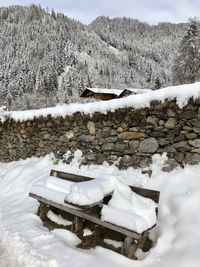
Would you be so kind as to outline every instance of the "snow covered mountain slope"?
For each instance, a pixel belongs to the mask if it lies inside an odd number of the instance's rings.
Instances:
[[[181,24],[162,23],[152,26],[136,20],[126,18],[110,19],[103,17],[97,18],[89,27],[60,13],[50,13],[35,4],[29,7],[15,6],[0,9],[0,34],[1,38],[0,43],[0,63],[1,67],[0,78],[0,105],[6,105],[13,109],[26,109],[50,106],[58,102],[63,102],[71,100],[87,87],[130,88],[160,88],[172,83],[171,70],[174,56],[177,52],[179,42],[187,24]]]

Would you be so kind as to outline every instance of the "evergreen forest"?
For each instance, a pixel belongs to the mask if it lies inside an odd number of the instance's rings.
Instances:
[[[79,101],[81,92],[87,87],[117,88],[121,89],[130,88],[143,88],[158,89],[170,85],[184,82],[180,77],[184,76],[184,70],[180,71],[178,66],[184,66],[184,62],[181,62],[184,51],[180,46],[185,44],[184,38],[188,40],[188,28],[193,29],[193,36],[198,36],[198,23],[193,21],[197,28],[191,28],[189,23],[160,23],[156,25],[152,25],[129,18],[120,18],[98,17],[90,25],[85,25],[60,13],[44,9],[36,5],[32,5],[28,7],[14,6],[6,8],[0,8],[0,90],[0,106],[5,105],[10,109],[31,109],[52,106],[58,103],[67,103]]]

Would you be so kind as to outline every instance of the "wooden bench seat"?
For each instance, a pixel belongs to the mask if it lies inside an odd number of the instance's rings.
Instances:
[[[149,229],[140,234],[128,229],[101,220],[99,212],[102,205],[106,205],[111,198],[111,194],[105,196],[100,202],[82,206],[78,205],[72,205],[72,203],[68,203],[66,202],[62,204],[51,200],[44,197],[33,192],[29,192],[29,196],[36,199],[41,203],[58,209],[74,216],[75,216],[73,231],[76,232],[80,230],[81,226],[81,222],[88,221],[105,228],[122,234],[125,238],[121,253],[125,255],[130,258],[135,258],[135,253],[138,248],[142,248],[149,234],[149,232],[155,225]],[[50,176],[54,176],[67,181],[76,182],[82,182],[91,180],[95,178],[69,173],[67,173],[56,170],[51,170]],[[130,186],[131,190],[136,193],[143,197],[152,199],[154,202],[159,203],[159,192],[157,191],[136,187]],[[64,204],[71,204],[69,206]],[[94,208],[97,207],[97,209]]]
[[[56,170],[51,170],[50,175],[51,176],[57,177],[64,180],[75,182],[81,182],[88,181],[94,179],[94,178],[86,176],[78,175],[79,174],[68,173]],[[148,189],[132,186],[129,187],[133,190],[132,191],[142,196],[147,198],[151,198],[155,203],[159,203],[160,192],[158,191]]]
[[[30,192],[29,196],[36,199],[41,202],[53,207],[55,207],[59,209],[67,212],[85,220],[87,220],[94,223],[110,229],[121,233],[127,236],[134,237],[132,238],[138,239],[141,235],[129,230],[125,228],[120,227],[110,223],[105,222],[98,218],[96,214],[90,214],[87,213],[87,209],[80,210],[74,209],[70,207],[62,205],[50,200],[44,198],[38,195],[31,193]]]

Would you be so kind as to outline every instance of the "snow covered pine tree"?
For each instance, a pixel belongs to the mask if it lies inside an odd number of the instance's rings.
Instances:
[[[186,32],[181,41],[177,58],[175,58],[175,63],[173,69],[173,76],[174,84],[193,83],[197,81],[200,77],[200,70],[199,72],[200,64],[200,38],[199,31],[198,26],[199,28],[199,22],[195,19],[191,19],[190,22],[189,27]]]

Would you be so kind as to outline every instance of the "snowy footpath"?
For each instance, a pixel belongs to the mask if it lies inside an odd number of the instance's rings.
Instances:
[[[94,267],[130,267],[200,267],[200,233],[199,229],[200,221],[200,165],[194,166],[187,166],[183,169],[177,169],[169,173],[165,173],[161,171],[165,156],[154,155],[154,161],[151,167],[152,171],[152,177],[150,178],[139,170],[131,168],[124,171],[118,170],[116,166],[110,166],[106,163],[100,166],[95,165],[79,167],[80,161],[80,153],[76,153],[72,162],[68,165],[61,163],[54,165],[54,159],[51,154],[43,158],[34,158],[8,163],[9,164],[0,163],[0,267]],[[139,186],[160,191],[159,217],[157,226],[152,234],[152,238],[155,240],[154,247],[147,253],[138,252],[139,261],[130,260],[125,257],[114,252],[100,247],[88,250],[82,250],[75,247],[77,240],[76,236],[67,230],[58,230],[50,231],[43,226],[41,220],[36,214],[38,203],[36,200],[29,198],[28,194],[33,185],[44,185],[48,178],[51,168],[97,177],[101,175],[115,175],[123,182],[132,185]]]

